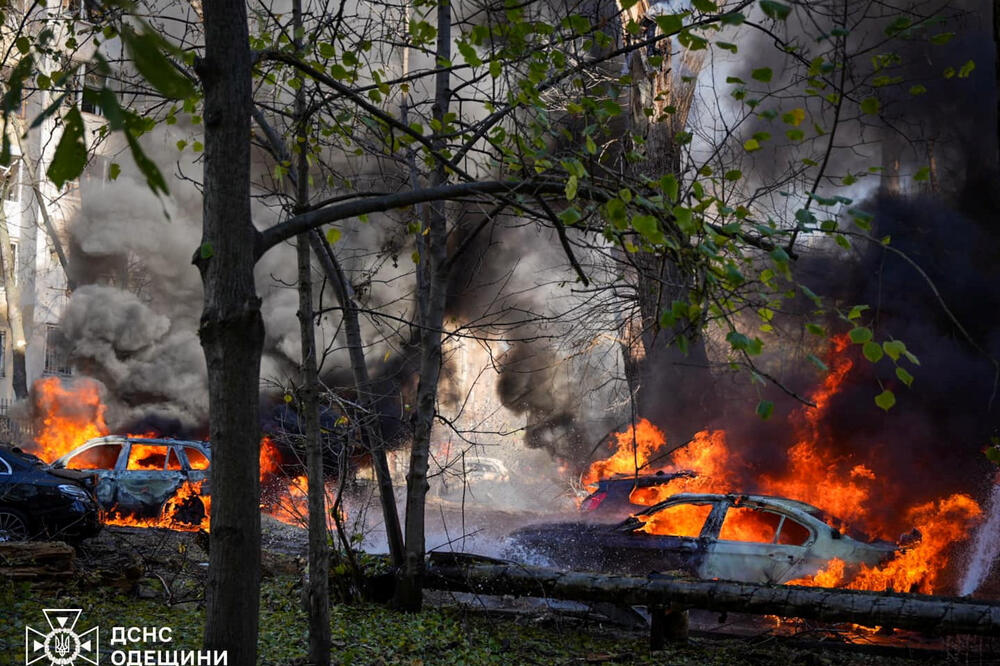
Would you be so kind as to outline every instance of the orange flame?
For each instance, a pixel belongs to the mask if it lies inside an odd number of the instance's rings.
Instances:
[[[853,368],[853,361],[843,353],[850,343],[846,335],[832,340],[828,375],[810,397],[815,407],[791,415],[796,441],[788,450],[785,470],[753,475],[744,458],[728,447],[725,431],[701,431],[688,443],[671,451],[663,432],[644,419],[615,436],[610,458],[593,463],[582,479],[586,485],[608,476],[691,471],[697,476],[675,478],[664,484],[632,491],[631,502],[649,506],[681,492],[722,493],[750,491],[801,500],[838,516],[850,524],[892,540],[891,526],[877,523],[872,515],[871,501],[884,495],[885,483],[866,462],[840,455],[823,426],[831,401]],[[803,585],[846,586],[858,589],[932,592],[940,587],[941,573],[946,570],[954,544],[966,538],[983,512],[969,495],[959,494],[914,506],[907,511],[905,518],[923,536],[883,566],[852,568],[835,559],[821,572],[794,582]],[[652,517],[641,516],[643,532],[696,536],[707,518],[707,505],[688,504],[662,511]],[[719,538],[746,541],[770,542],[775,534],[775,526],[754,512],[729,511]],[[843,529],[847,526],[839,524],[831,526]]]
[[[210,522],[211,497],[201,494],[203,481],[194,482],[184,481],[171,498],[166,501],[159,516],[146,518],[123,513],[113,508],[103,516],[103,523],[110,525],[151,528],[163,528],[179,531],[188,531],[209,530]]]
[[[90,439],[107,435],[109,431],[105,421],[106,407],[102,404],[100,394],[100,383],[84,378],[67,380],[54,376],[37,380],[33,386],[35,408],[41,415],[42,424],[36,435],[32,452],[47,462],[51,462]]]

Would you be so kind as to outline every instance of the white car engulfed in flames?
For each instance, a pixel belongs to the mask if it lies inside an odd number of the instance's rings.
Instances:
[[[555,566],[615,573],[643,575],[653,572],[681,572],[701,578],[763,583],[784,583],[815,574],[837,559],[852,568],[881,565],[899,552],[899,547],[886,541],[868,540],[861,534],[845,534],[834,519],[816,507],[796,500],[761,495],[684,493],[675,495],[615,525],[580,522],[528,526],[511,534],[514,546],[542,556]]]
[[[132,517],[124,523],[151,526],[134,520],[154,521],[162,526],[189,529],[207,525],[209,507],[208,482],[211,454],[208,442],[189,440],[158,439],[126,436],[108,436],[92,439],[52,462],[51,468],[91,471],[93,477],[95,494],[107,520],[122,516]]]

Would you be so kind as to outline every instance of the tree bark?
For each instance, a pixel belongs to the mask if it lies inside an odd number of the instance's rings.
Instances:
[[[447,228],[447,211],[445,201],[433,201],[428,208],[427,230],[418,237],[423,240],[423,250],[419,256],[417,300],[420,326],[420,368],[409,470],[407,477],[407,496],[405,520],[405,561],[394,599],[400,609],[415,611],[421,608],[422,600],[425,541],[425,498],[429,487],[427,479],[430,440],[436,409],[436,400],[442,360],[442,333],[448,285]],[[437,11],[437,59],[447,61],[451,58],[451,12],[449,0],[439,0]],[[444,127],[450,104],[450,72],[442,67],[435,76],[435,96],[431,114]],[[431,187],[443,185],[447,180],[445,165],[439,162],[432,173]],[[445,143],[439,132],[432,142],[438,155],[444,149]]]
[[[312,666],[329,666],[331,645],[330,624],[329,561],[323,452],[319,415],[319,385],[313,302],[309,233],[299,234],[296,240],[298,271],[299,318],[301,343],[301,387],[299,393],[302,419],[305,423],[308,517],[308,561],[307,610],[309,622],[309,660]],[[308,206],[309,198],[307,116],[304,85],[298,87],[295,97],[297,172],[295,199],[298,208]],[[293,0],[293,28],[296,50],[301,52],[302,16],[301,0]]]
[[[205,51],[197,69],[203,85],[205,127],[203,228],[202,245],[195,259],[204,283],[204,304],[199,333],[207,361],[212,453],[212,512],[204,648],[227,652],[230,666],[253,666],[256,662],[260,569],[259,455],[260,425],[258,398],[260,363],[264,331],[253,273],[257,233],[252,224],[250,206],[250,150],[251,72],[246,3],[241,0],[208,0],[204,3]]]
[[[875,625],[948,634],[996,635],[1000,630],[1000,603],[976,602],[920,595],[717,581],[690,580],[666,577],[636,577],[564,571],[507,563],[465,565],[445,560],[441,566],[433,563],[427,568],[426,585],[431,588],[495,595],[513,595],[652,606],[669,606],[676,611],[682,607],[813,619],[832,622],[850,622],[871,626]]]
[[[5,295],[8,326],[11,334],[12,364],[12,380],[15,397],[19,400],[28,397],[28,393],[25,356],[26,341],[21,303],[20,287],[17,283],[17,272],[13,255],[6,214],[3,204],[7,197],[7,185],[0,194],[0,263],[2,263],[2,282]]]

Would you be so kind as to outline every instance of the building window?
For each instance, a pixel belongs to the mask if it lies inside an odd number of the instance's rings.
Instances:
[[[70,375],[71,371],[67,351],[67,342],[58,325],[48,325],[46,331],[46,342],[44,374]]]
[[[0,330],[0,377],[6,377],[7,346],[7,332],[4,330]]]
[[[0,187],[3,199],[10,201],[18,201],[20,193],[20,160],[12,161],[10,165],[5,167],[0,166]]]
[[[94,93],[98,92],[106,86],[106,76],[95,69],[89,69],[83,77],[83,84],[81,88],[81,97],[80,110],[84,112],[96,115],[101,115],[101,108],[94,103],[94,94],[90,95],[86,94],[86,90],[90,90]]]

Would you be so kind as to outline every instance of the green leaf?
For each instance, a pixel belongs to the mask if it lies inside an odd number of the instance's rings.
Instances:
[[[852,307],[847,316],[847,320],[853,321],[859,319],[862,313],[871,308],[867,305],[856,305]]]
[[[783,114],[782,119],[784,123],[797,127],[803,122],[806,116],[806,111],[802,108],[795,108]]]
[[[162,38],[152,33],[137,33],[130,29],[122,29],[121,36],[137,70],[154,88],[166,97],[174,99],[184,99],[195,95],[195,89],[191,81],[180,73],[163,53],[166,45]]]
[[[724,176],[725,180],[730,181],[739,181],[742,177],[742,171],[738,170],[731,170],[726,172]]]
[[[943,45],[948,43],[955,36],[955,32],[947,32],[934,35],[930,38],[931,43],[938,45]]]
[[[109,179],[113,181],[117,179],[121,172],[121,168],[118,163],[112,162],[109,167]]]
[[[658,221],[653,215],[637,215],[632,218],[632,227],[648,241],[653,244],[660,244],[665,240],[662,231],[660,230]]]
[[[874,401],[877,406],[886,411],[890,410],[895,405],[896,401],[894,393],[889,390],[885,390],[875,397]]]
[[[766,400],[761,400],[756,407],[756,414],[763,420],[767,420],[772,415],[774,408],[773,402]]]
[[[912,374],[911,374],[904,368],[897,366],[895,372],[897,378],[904,383],[907,387],[911,386],[914,378]]]
[[[922,167],[914,174],[913,179],[914,181],[921,182],[928,181],[930,178],[930,168],[926,166]]]
[[[958,71],[958,77],[963,79],[969,77],[975,68],[975,62],[972,60],[968,60]]]
[[[133,159],[146,179],[147,185],[154,194],[169,194],[168,188],[164,178],[155,163],[146,156],[139,143],[132,131],[125,131],[125,136]]]
[[[743,145],[744,149],[748,152],[754,152],[761,149],[760,144],[757,139],[751,138],[745,141]]]
[[[929,91],[924,85],[920,84],[915,84],[909,88],[909,94],[915,96],[925,94]]]
[[[761,8],[768,17],[777,20],[786,20],[790,14],[791,10],[789,6],[782,3],[770,0],[761,0],[760,5]]]
[[[457,44],[459,50],[465,60],[470,66],[477,67],[481,65],[482,61],[475,49],[471,45],[464,41],[459,41]]]
[[[578,179],[576,175],[571,175],[568,179],[565,186],[565,197],[568,201],[572,201],[576,196],[578,188]]]
[[[869,115],[874,115],[878,113],[880,108],[880,103],[878,99],[874,97],[868,97],[861,101],[860,107],[863,113]]]
[[[901,341],[895,340],[885,341],[882,346],[885,352],[895,363],[906,350],[905,344]]]
[[[342,236],[342,233],[340,229],[334,227],[327,230],[325,236],[327,241],[330,245],[334,245],[339,241]]]
[[[666,35],[671,35],[680,31],[683,27],[683,14],[666,14],[654,16],[654,20],[660,30]]]
[[[574,206],[570,206],[561,212],[557,216],[564,225],[571,226],[577,222],[582,218],[582,215],[578,208]]]
[[[987,448],[985,452],[987,459],[996,464],[1000,464],[1000,448],[994,445]]]
[[[59,189],[67,182],[76,178],[82,173],[87,161],[87,150],[84,137],[85,129],[82,117],[78,108],[74,106],[63,116],[63,132],[54,154],[52,161],[45,174]]]
[[[761,68],[752,70],[751,74],[752,78],[758,81],[766,83],[772,81],[773,73],[771,68],[764,67],[766,68]]]
[[[679,184],[677,178],[672,174],[667,174],[660,178],[660,188],[666,198],[672,202],[677,200],[679,196]]]
[[[716,12],[718,9],[716,3],[711,0],[692,0],[692,5],[698,10],[704,13],[709,13]]]
[[[869,327],[859,327],[852,328],[848,335],[852,342],[856,344],[863,344],[873,339],[873,333]]]
[[[877,363],[883,356],[883,349],[878,343],[872,340],[870,340],[864,343],[862,352],[866,359],[873,363]]]
[[[210,242],[205,242],[200,246],[199,251],[199,255],[202,260],[206,260],[212,258],[214,255],[214,248]]]

